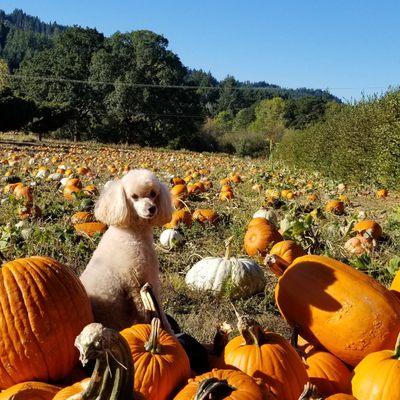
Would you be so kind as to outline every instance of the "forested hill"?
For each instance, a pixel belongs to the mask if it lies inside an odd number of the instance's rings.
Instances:
[[[147,30],[133,30],[125,33],[117,32],[108,37],[95,29],[76,26],[67,27],[52,23],[47,24],[18,10],[8,15],[0,9],[0,122],[0,131],[22,129],[56,137],[131,143],[155,146],[185,147],[212,150],[235,151],[241,154],[256,154],[255,146],[268,149],[267,141],[277,141],[287,129],[301,129],[322,120],[327,112],[341,101],[327,91],[303,88],[290,89],[262,81],[258,82],[240,81],[231,75],[219,81],[209,72],[188,68],[170,48],[166,37]]]
[[[55,22],[46,23],[42,21],[37,17],[35,17],[28,15],[19,9],[15,9],[12,13],[6,14],[4,10],[0,10],[0,23],[10,28],[12,27],[24,30],[32,31],[32,32],[46,35],[48,36],[53,34],[58,31],[62,31],[66,29],[66,27],[58,24]]]

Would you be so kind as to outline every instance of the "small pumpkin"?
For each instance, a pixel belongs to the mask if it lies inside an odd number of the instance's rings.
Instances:
[[[345,207],[343,202],[339,200],[329,200],[325,206],[325,210],[328,212],[338,215],[340,215],[344,213]]]
[[[217,212],[213,210],[209,209],[196,209],[193,213],[192,217],[193,221],[197,221],[202,224],[208,223],[213,224],[214,224],[219,220],[219,216]]]
[[[360,235],[366,235],[366,236],[377,240],[381,238],[383,232],[381,227],[376,221],[370,220],[361,220],[355,224],[353,228],[353,232],[355,232]]]
[[[348,239],[344,245],[344,249],[350,253],[351,254],[355,254],[353,255],[359,256],[365,253],[369,253],[373,250],[373,245],[372,240],[368,239],[363,236],[358,235],[355,237],[351,237],[353,238]]]
[[[273,245],[283,240],[282,234],[280,234],[275,226],[264,218],[256,218],[251,220],[248,226],[244,239],[244,247],[246,252],[249,256],[253,256],[258,255],[265,256],[266,254]]]
[[[352,386],[353,394],[358,398],[364,400],[389,400],[400,399],[400,333],[393,350],[384,350],[368,354],[354,369],[354,375],[352,381]]]
[[[169,228],[174,228],[180,225],[181,224],[183,224],[187,226],[191,226],[193,221],[192,220],[192,216],[189,210],[187,209],[181,209],[179,210],[175,210],[172,214],[171,221],[168,223],[164,225],[164,227]]]
[[[170,192],[173,197],[186,198],[188,194],[188,192],[186,184],[177,184],[171,188]]]
[[[225,348],[224,356],[224,360],[228,368],[231,367],[236,368],[253,377],[261,379],[267,393],[270,392],[279,399],[292,400],[297,400],[302,392],[304,386],[308,379],[305,367],[300,357],[295,350],[284,338],[277,334],[263,330],[257,322],[246,316],[239,316],[238,327],[240,335],[229,341]]]
[[[290,264],[297,258],[306,254],[302,247],[297,244],[291,240],[284,240],[275,244],[271,249],[269,253],[271,255],[275,255],[279,256],[289,264]],[[278,272],[280,268],[273,263],[272,262],[269,266],[273,272],[278,267]],[[277,275],[279,276],[279,271]]]
[[[264,290],[265,286],[265,277],[263,271],[254,261],[244,258],[231,257],[231,243],[233,236],[226,241],[226,250],[224,258],[218,257],[207,257],[194,264],[186,275],[185,281],[188,286],[201,290],[211,290],[215,292],[227,292],[234,298],[247,297]]]
[[[376,192],[376,196],[379,198],[386,198],[388,195],[388,190],[386,189],[380,189]]]
[[[187,400],[191,399],[196,400],[206,399],[249,400],[265,400],[269,397],[265,397],[260,387],[256,381],[241,371],[212,369],[213,370],[189,380],[187,384],[174,398],[174,400]]]
[[[176,229],[165,229],[161,234],[159,239],[161,244],[164,248],[171,249],[179,245],[183,242],[184,238]]]
[[[94,214],[90,212],[82,211],[80,212],[76,212],[76,213],[72,215],[71,220],[72,224],[77,224],[89,222],[94,222],[95,220]]]
[[[220,200],[223,201],[228,201],[234,198],[234,194],[232,190],[227,190],[225,191],[221,191],[219,197]]]
[[[86,235],[90,237],[92,237],[96,234],[100,234],[104,233],[107,229],[107,225],[101,222],[87,222],[83,223],[75,224],[74,227],[76,231],[79,235]]]
[[[174,391],[190,377],[191,373],[189,360],[183,348],[176,338],[165,331],[160,329],[160,320],[157,318],[153,318],[151,325],[145,324],[139,324],[135,325],[122,331],[121,334],[127,341],[131,351],[134,364],[135,372],[134,385],[135,391],[139,392],[148,400],[165,400],[169,398]]]

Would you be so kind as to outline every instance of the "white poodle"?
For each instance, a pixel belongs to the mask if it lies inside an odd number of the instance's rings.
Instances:
[[[158,260],[153,245],[153,226],[160,226],[170,221],[172,208],[170,194],[167,187],[158,180],[154,174],[147,170],[137,169],[129,172],[119,180],[113,181],[105,185],[96,204],[95,211],[96,219],[110,226],[102,238],[89,263],[80,278],[90,298],[96,322],[102,323],[104,326],[118,330],[128,327],[135,323],[142,323],[149,322],[149,316],[144,307],[140,294],[140,289],[147,281],[152,286],[155,297],[160,305],[160,285]],[[164,313],[161,309],[161,319],[165,329],[172,331]]]

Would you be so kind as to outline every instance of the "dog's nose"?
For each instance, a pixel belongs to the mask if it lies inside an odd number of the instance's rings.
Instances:
[[[150,210],[148,210],[151,215],[153,215],[156,211],[156,206],[153,206],[148,209]]]

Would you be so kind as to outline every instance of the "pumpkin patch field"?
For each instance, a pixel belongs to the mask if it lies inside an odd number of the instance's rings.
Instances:
[[[0,287],[0,400],[26,392],[24,399],[77,399],[86,389],[92,392],[90,399],[278,399],[321,399],[400,400],[400,195],[389,188],[335,181],[317,173],[306,174],[266,160],[235,157],[227,155],[104,145],[48,142],[40,144],[4,143],[0,148],[0,254],[2,263]],[[108,227],[94,217],[94,204],[106,182],[121,178],[128,170],[138,168],[151,169],[169,188],[174,208],[171,221],[154,232],[154,242],[161,269],[163,307],[186,334],[177,339],[162,329],[156,317],[150,325],[136,325],[118,333],[96,325],[85,292],[78,279]],[[100,379],[89,384],[90,371],[81,369],[74,343],[75,338],[82,363],[96,359],[95,372]],[[209,368],[196,364],[190,352],[198,343],[203,343]],[[101,352],[95,343],[105,345]]]

